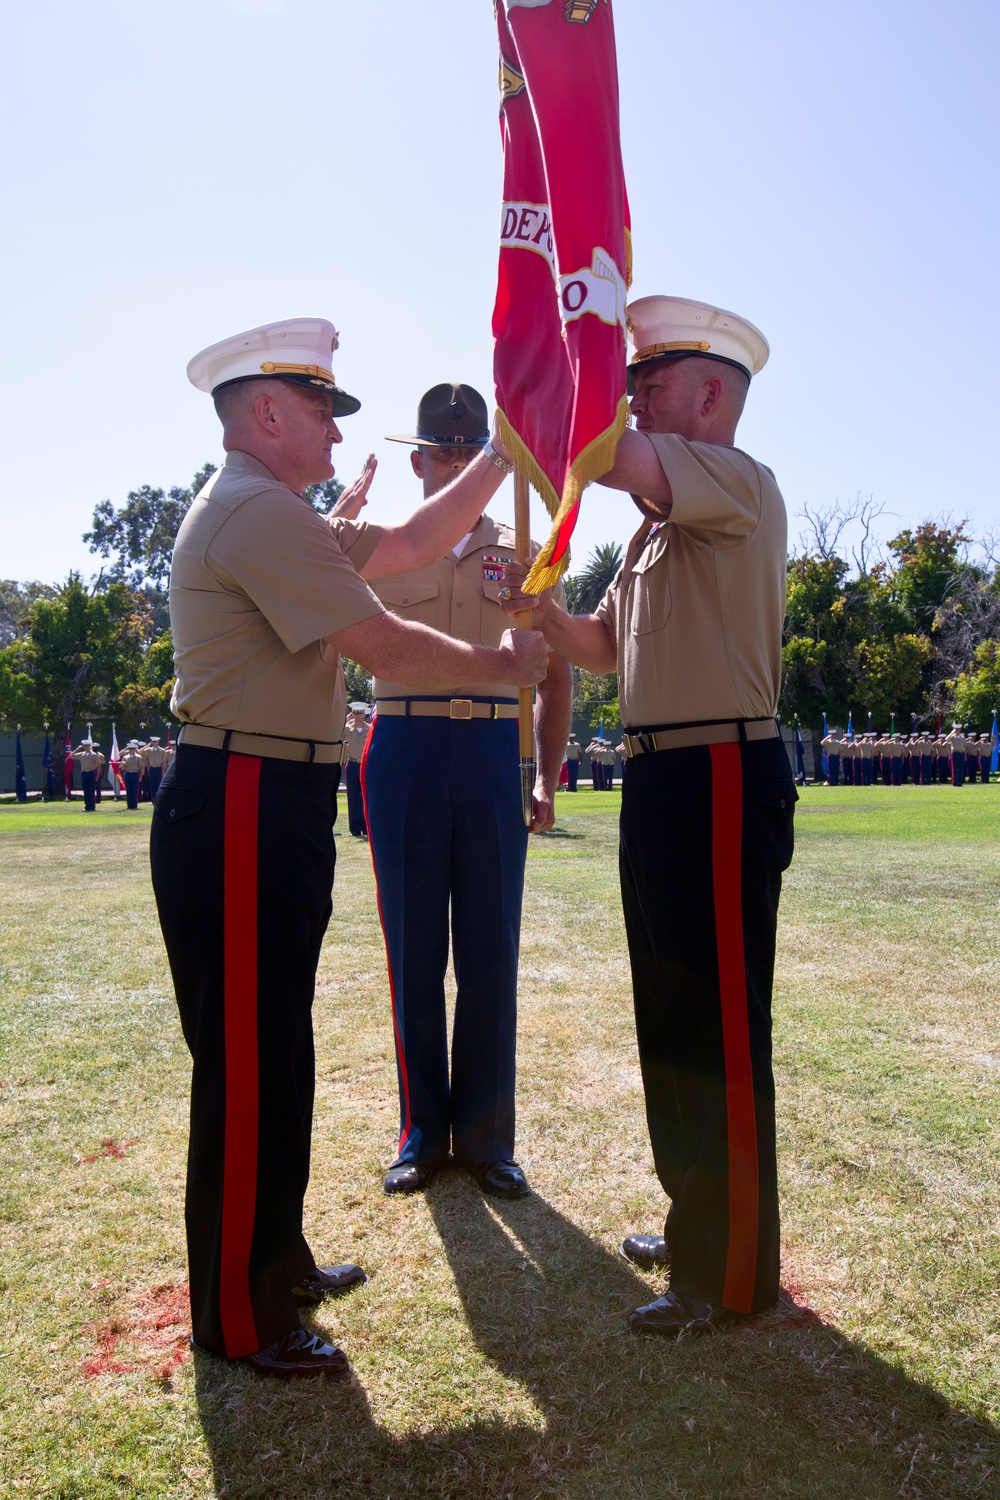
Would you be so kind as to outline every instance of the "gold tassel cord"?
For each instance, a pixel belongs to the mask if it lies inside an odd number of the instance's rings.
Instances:
[[[543,473],[521,439],[515,435],[501,412],[499,416],[501,439],[518,469],[526,475],[545,501],[553,520],[550,535],[536,557],[523,586],[525,593],[538,594],[554,586],[562,575],[568,563],[568,551],[556,564],[550,561],[562,526],[591,480],[599,478],[613,466],[617,445],[628,424],[629,412],[628,397],[622,396],[619,401],[614,422],[587,446],[574,462],[567,476],[561,500],[554,509],[550,496],[555,497],[554,487]],[[516,441],[512,444],[508,442],[508,429]],[[535,477],[536,473],[542,477],[544,488]]]

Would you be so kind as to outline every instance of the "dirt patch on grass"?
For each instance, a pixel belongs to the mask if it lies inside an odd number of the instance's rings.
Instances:
[[[124,1308],[108,1322],[94,1325],[95,1345],[93,1353],[83,1362],[83,1374],[89,1380],[108,1374],[143,1374],[162,1383],[190,1354],[190,1305],[187,1285],[166,1283],[129,1297]]]

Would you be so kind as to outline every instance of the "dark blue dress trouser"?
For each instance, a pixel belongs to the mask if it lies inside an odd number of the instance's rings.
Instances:
[[[361,770],[360,763],[349,759],[346,763],[345,772],[349,834],[356,837],[367,834],[361,783]]]
[[[527,834],[521,808],[517,721],[388,717],[377,717],[368,740],[362,772],[367,820],[387,954],[396,1049],[401,1118],[398,1161],[434,1162],[446,1156],[450,1145],[458,1158],[479,1163],[513,1157],[517,963]],[[449,943],[449,909],[457,991],[449,1077],[445,985]]]
[[[138,806],[139,782],[139,772],[125,771],[123,777],[125,785],[127,809],[136,810]]]
[[[81,782],[84,795],[85,810],[90,811],[96,810],[95,803],[95,784],[96,772],[84,770],[81,774]]]
[[[580,765],[580,761],[576,760],[567,761],[568,790],[572,792],[576,792],[577,788]]]

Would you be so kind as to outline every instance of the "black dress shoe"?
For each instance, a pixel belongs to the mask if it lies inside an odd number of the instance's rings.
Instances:
[[[638,1308],[629,1315],[628,1325],[632,1332],[655,1334],[674,1339],[681,1335],[694,1336],[747,1321],[746,1315],[713,1305],[701,1300],[671,1291],[649,1304]]]
[[[516,1199],[529,1194],[531,1190],[523,1171],[514,1160],[479,1163],[465,1162],[458,1163],[472,1175],[483,1192],[492,1196],[507,1199]]]
[[[394,1163],[386,1172],[384,1180],[384,1193],[389,1194],[407,1194],[419,1191],[427,1187],[444,1163],[420,1163],[408,1161]]]
[[[665,1268],[670,1265],[670,1253],[664,1236],[634,1234],[625,1238],[620,1247],[620,1254],[628,1261],[644,1270],[649,1271]]]
[[[351,1376],[350,1365],[342,1350],[299,1327],[290,1330],[269,1346],[234,1362],[248,1365],[259,1374],[279,1379],[312,1378],[345,1379]],[[190,1343],[192,1349],[200,1353],[209,1353],[191,1338]]]
[[[317,1304],[325,1297],[339,1295],[368,1282],[368,1277],[361,1267],[353,1264],[344,1264],[315,1269],[298,1284],[292,1288],[292,1295],[300,1304]]]

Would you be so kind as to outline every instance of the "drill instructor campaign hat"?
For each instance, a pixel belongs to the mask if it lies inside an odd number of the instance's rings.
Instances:
[[[188,378],[197,388],[213,395],[225,385],[250,379],[275,378],[307,387],[329,391],[332,396],[332,416],[340,417],[358,412],[361,402],[338,386],[331,368],[331,354],[339,348],[339,335],[331,322],[321,318],[297,318],[265,325],[232,336],[208,347],[193,357],[187,367]]]
[[[635,350],[629,364],[628,391],[634,393],[633,373],[636,366],[658,360],[696,356],[717,360],[735,366],[751,378],[764,368],[770,352],[766,338],[752,323],[736,314],[699,301],[672,296],[650,296],[632,301],[627,308],[627,331]]]
[[[421,397],[417,411],[417,433],[412,435],[387,435],[387,440],[422,446],[462,447],[481,447],[489,440],[489,423],[486,402],[479,392],[467,384],[446,382],[434,386]]]

